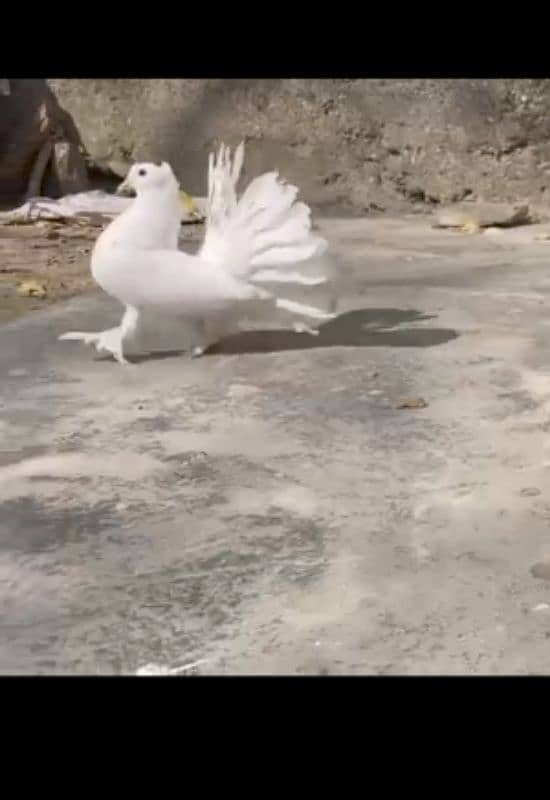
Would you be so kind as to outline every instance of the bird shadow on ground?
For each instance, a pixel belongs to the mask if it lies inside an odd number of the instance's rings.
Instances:
[[[435,319],[435,315],[428,315],[415,310],[388,308],[375,308],[346,312],[319,327],[317,336],[286,330],[251,330],[229,336],[209,349],[205,355],[236,354],[247,354],[334,347],[431,347],[441,345],[458,338],[459,334],[454,329],[429,327],[413,327],[413,325]],[[184,354],[181,350],[152,352],[148,354],[132,356],[132,361],[137,362],[175,357]]]
[[[165,350],[153,351],[145,353],[137,354],[132,353],[128,355],[128,360],[132,363],[136,363],[136,364],[148,361],[159,360],[163,360],[185,356],[188,352],[184,349],[173,349],[171,350]],[[105,361],[112,360],[111,356],[104,356],[96,358],[97,361]]]

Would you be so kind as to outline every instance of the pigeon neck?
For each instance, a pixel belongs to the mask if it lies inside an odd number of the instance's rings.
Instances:
[[[154,197],[156,201],[164,197],[172,197],[176,195],[178,191],[178,187],[174,185],[175,186],[167,188],[166,186],[160,187],[149,187],[146,192],[142,192],[137,194],[137,199],[145,199],[149,197]]]

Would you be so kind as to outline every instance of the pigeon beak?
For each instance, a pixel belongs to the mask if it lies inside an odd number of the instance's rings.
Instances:
[[[120,196],[135,197],[135,191],[129,184],[125,179],[116,189],[115,194]]]

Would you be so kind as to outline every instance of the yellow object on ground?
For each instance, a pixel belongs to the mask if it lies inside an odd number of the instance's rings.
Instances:
[[[185,213],[185,216],[190,215],[196,216],[200,216],[200,212],[194,199],[184,191],[180,189],[180,196],[183,209]]]
[[[30,280],[24,282],[20,284],[18,288],[18,292],[21,296],[30,297],[43,298],[47,296],[47,292],[45,287],[34,280]]]
[[[479,233],[481,227],[477,223],[473,221],[469,221],[462,225],[460,228],[461,231],[467,233]]]

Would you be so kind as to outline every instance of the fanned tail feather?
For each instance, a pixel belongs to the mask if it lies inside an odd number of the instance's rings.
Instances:
[[[208,177],[208,198],[207,231],[216,228],[223,229],[225,224],[235,212],[237,205],[236,187],[242,168],[244,160],[244,144],[242,141],[236,150],[232,164],[229,147],[222,144],[216,157],[212,152],[209,156]]]
[[[209,206],[205,239],[200,253],[201,259],[222,265],[237,277],[254,282],[268,281],[314,285],[327,280],[322,276],[302,276],[296,268],[297,263],[307,261],[322,254],[327,248],[326,241],[311,232],[311,210],[304,202],[296,202],[298,188],[281,181],[277,172],[266,173],[252,180],[238,200],[236,189],[244,161],[244,142],[237,147],[232,161],[229,148],[222,144],[216,156],[210,154],[208,176],[208,198]]]

